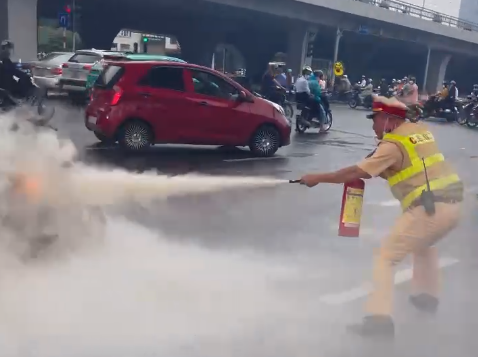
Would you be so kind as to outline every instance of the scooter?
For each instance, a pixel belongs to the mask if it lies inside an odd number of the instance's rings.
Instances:
[[[364,107],[368,109],[372,109],[373,100],[371,95],[366,96],[362,101],[362,99],[360,95],[359,96],[360,91],[355,89],[356,90],[353,90],[350,98],[348,102],[349,107],[353,109],[354,109],[358,106]]]
[[[458,119],[463,107],[462,102],[458,100],[455,101],[455,105],[450,109],[448,108],[444,110],[437,110],[437,106],[436,95],[431,96],[425,101],[420,102],[422,109],[422,113],[420,116],[419,120],[423,120],[431,117],[442,118],[446,120],[447,122],[451,122],[458,121]]]
[[[303,104],[297,104],[297,109],[301,111],[300,114],[296,114],[296,132],[301,134],[310,129],[321,129],[321,124],[312,111],[311,108]],[[328,132],[332,126],[333,118],[330,108],[327,113],[321,104],[321,109],[322,115],[325,115],[324,124],[322,128],[322,132]]]
[[[471,114],[467,119],[466,125],[471,128],[476,128],[478,125],[478,103],[475,102],[472,109]]]

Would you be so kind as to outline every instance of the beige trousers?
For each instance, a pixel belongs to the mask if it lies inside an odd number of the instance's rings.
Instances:
[[[422,206],[416,207],[403,213],[397,220],[388,237],[384,240],[378,253],[374,258],[373,279],[374,289],[367,302],[366,307],[367,313],[374,315],[391,315],[393,302],[394,272],[394,266],[399,263],[409,254],[413,254],[413,283],[416,293],[426,293],[437,297],[439,290],[439,271],[437,251],[433,245],[458,225],[460,217],[460,204],[436,203],[436,214],[429,217]]]

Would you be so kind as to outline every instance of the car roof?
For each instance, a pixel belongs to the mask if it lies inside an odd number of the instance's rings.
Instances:
[[[147,54],[135,53],[131,53],[125,52],[127,53],[121,53],[105,54],[105,56],[112,57],[107,59],[115,61],[115,57],[119,57],[116,61],[120,61],[125,58],[132,61],[160,61],[173,62],[186,63],[186,61],[179,59],[179,58],[161,55]]]
[[[147,65],[152,66],[156,65],[171,66],[175,66],[187,68],[191,68],[204,69],[215,72],[215,70],[214,70],[209,67],[202,66],[186,62],[172,61],[167,60],[165,61],[152,60],[146,61],[123,61],[119,60],[121,61],[115,61],[115,63],[128,66],[140,66]]]
[[[91,53],[102,55],[108,54],[111,55],[116,55],[121,56],[119,55],[124,55],[124,52],[115,51],[107,50],[89,49],[81,49],[83,50],[78,50],[74,53],[77,54],[93,54]]]

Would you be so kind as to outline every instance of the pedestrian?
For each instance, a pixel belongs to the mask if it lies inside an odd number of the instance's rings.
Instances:
[[[366,304],[367,315],[362,323],[349,326],[349,331],[366,336],[382,335],[394,336],[394,325],[392,317],[392,307],[394,267],[409,254],[413,254],[413,273],[416,290],[409,300],[419,310],[432,313],[436,311],[439,303],[438,296],[439,271],[437,253],[434,245],[458,225],[460,218],[460,203],[463,199],[464,190],[462,182],[456,173],[439,151],[433,135],[425,124],[406,122],[407,107],[395,98],[374,97],[373,114],[366,116],[373,120],[373,128],[380,142],[374,152],[358,164],[334,172],[304,175],[301,179],[302,184],[312,187],[320,183],[342,183],[379,176],[387,180],[394,197],[399,200],[403,211],[382,244],[380,249],[374,260],[373,278],[374,288]],[[427,182],[432,192],[428,193]]]

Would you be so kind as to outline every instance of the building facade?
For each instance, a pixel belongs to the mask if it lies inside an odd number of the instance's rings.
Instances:
[[[175,38],[168,37],[168,36],[148,34],[126,30],[121,30],[113,41],[111,48],[113,50],[134,52],[136,47],[140,53],[146,52],[151,54],[168,55],[173,55],[180,52],[180,48]]]

